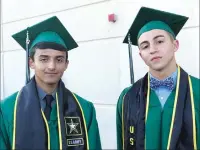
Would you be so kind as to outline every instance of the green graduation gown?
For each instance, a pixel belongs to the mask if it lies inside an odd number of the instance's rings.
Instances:
[[[148,115],[145,126],[145,134],[146,138],[145,145],[146,149],[167,149],[168,138],[169,136],[170,128],[172,117],[174,100],[175,98],[175,89],[174,89],[169,96],[163,108],[162,107],[158,97],[157,97],[156,93],[152,90],[150,90],[149,106]],[[127,93],[131,88],[132,86],[123,90],[119,98],[117,105],[116,117],[117,135],[117,148],[119,149],[123,149],[123,142],[125,137],[123,137],[124,133],[123,131],[124,123],[122,119],[123,112],[123,106],[124,98]],[[200,149],[200,93],[200,80],[194,77],[190,76],[193,88],[194,104],[195,109],[196,131],[196,144],[198,149]],[[129,142],[133,144],[134,140],[129,138]]]
[[[13,94],[7,98],[1,101],[0,102],[0,149],[8,149],[12,148],[13,132],[13,128],[14,106],[16,98],[18,92]],[[82,108],[85,119],[88,136],[88,141],[89,149],[94,149],[99,150],[101,149],[101,145],[99,132],[98,125],[96,118],[96,114],[95,109],[92,103],[86,100],[75,94],[74,94],[79,102]],[[57,112],[57,108],[56,104],[55,104],[52,109],[50,117],[50,119],[48,122],[49,129],[50,135],[50,145],[51,149],[59,149],[59,138],[58,129]]]

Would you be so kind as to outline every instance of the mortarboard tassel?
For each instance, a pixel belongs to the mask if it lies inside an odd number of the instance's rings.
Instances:
[[[132,45],[131,47],[132,44],[130,38],[130,33],[128,36],[128,44],[129,54],[129,58],[130,72],[130,76],[131,84],[135,83],[134,82],[134,78],[133,65],[132,52]]]
[[[29,44],[30,42],[29,37],[29,33],[27,28],[26,39],[26,85],[30,80],[30,75],[29,62]]]

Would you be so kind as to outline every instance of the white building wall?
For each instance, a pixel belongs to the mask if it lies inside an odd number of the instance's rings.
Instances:
[[[126,87],[130,85],[129,69],[128,50],[127,45],[122,43],[123,39],[127,32],[141,6],[145,6],[165,10],[191,17],[177,37],[180,42],[180,48],[176,54],[177,61],[186,71],[196,77],[199,77],[199,0],[166,0],[161,2],[160,0],[74,0],[70,1],[66,0],[36,0],[32,1],[22,0],[2,0],[2,24],[1,72],[1,98],[5,98],[12,93],[20,89],[25,84],[25,51],[12,39],[11,35],[31,25],[55,15],[60,19],[77,42],[79,46],[78,48],[69,52],[69,56],[70,64],[68,69],[64,74],[63,79],[67,87],[81,96],[91,101],[95,104],[103,149],[116,149],[116,132],[115,119],[116,103],[121,91]],[[134,75],[136,80],[143,76],[148,69],[139,57],[137,47],[133,47],[133,57]],[[117,21],[114,23],[108,22],[108,14],[115,13],[117,16]]]

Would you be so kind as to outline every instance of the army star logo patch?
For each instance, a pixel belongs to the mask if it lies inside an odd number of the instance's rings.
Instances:
[[[73,123],[73,120],[71,118],[71,123],[67,123],[68,126],[69,124],[70,129],[70,133],[71,135],[72,131],[75,131],[77,134],[78,132],[76,128],[76,126],[80,123]]]
[[[64,117],[65,121],[65,125],[66,131],[67,136],[75,136],[82,135],[82,132],[80,118],[78,117]]]

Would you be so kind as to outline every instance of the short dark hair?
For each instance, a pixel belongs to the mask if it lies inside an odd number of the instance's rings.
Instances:
[[[47,48],[54,49],[60,51],[65,51],[66,53],[66,62],[68,59],[68,53],[67,49],[63,46],[59,44],[52,42],[42,42],[38,43],[34,46],[33,47],[30,51],[29,53],[29,57],[34,60],[34,56],[36,51],[36,49],[49,49]]]

